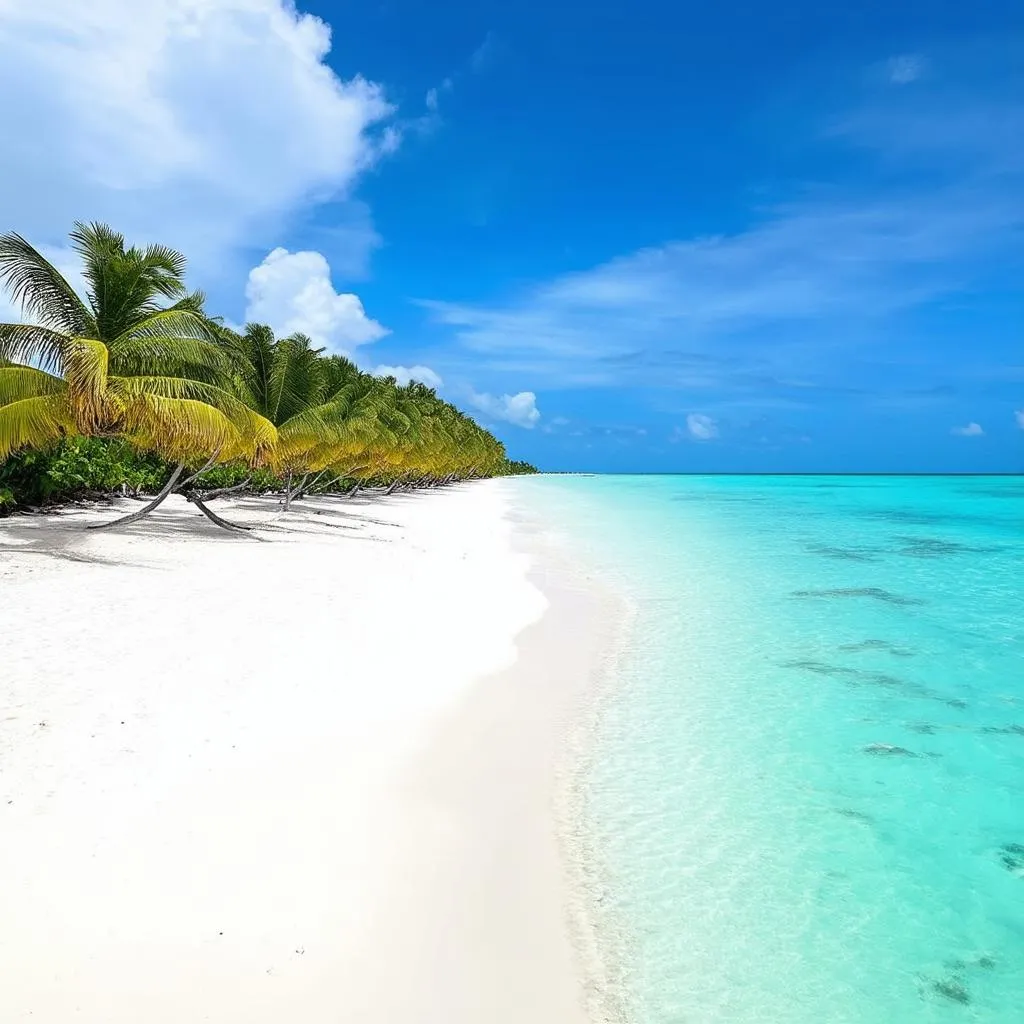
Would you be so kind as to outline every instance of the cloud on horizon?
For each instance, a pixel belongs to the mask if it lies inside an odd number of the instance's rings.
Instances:
[[[951,429],[950,433],[955,436],[966,437],[980,437],[984,435],[984,430],[977,422],[971,422],[963,426],[956,426]]]

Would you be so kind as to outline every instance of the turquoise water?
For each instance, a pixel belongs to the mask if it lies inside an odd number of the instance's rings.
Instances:
[[[605,886],[595,920],[608,956],[618,957],[631,1024],[824,1024],[1024,1021],[1024,482],[1019,478],[734,477],[553,477],[523,481],[524,495],[635,596],[639,613],[633,640],[598,728],[582,809]]]

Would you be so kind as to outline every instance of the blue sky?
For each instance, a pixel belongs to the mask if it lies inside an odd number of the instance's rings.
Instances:
[[[41,10],[0,11],[0,45],[18,57],[0,69],[0,82],[22,98],[0,114],[4,138],[15,140],[0,171],[0,218],[68,264],[62,241],[73,217],[108,219],[136,241],[165,240],[190,254],[194,281],[231,322],[264,319],[280,331],[301,329],[367,368],[425,379],[502,436],[511,453],[549,469],[637,471],[1020,471],[1024,465],[1024,8],[1010,3],[709,4],[653,2],[462,4],[286,2],[282,0],[157,0],[143,9],[122,0],[54,0]],[[66,159],[52,159],[57,137]]]

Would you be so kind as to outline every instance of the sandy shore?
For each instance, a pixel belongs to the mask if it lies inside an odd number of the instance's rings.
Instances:
[[[390,1022],[580,1024],[586,1020],[552,810],[553,777],[569,719],[600,661],[604,604],[580,581],[540,565],[513,542],[514,482],[497,481],[363,502],[314,499],[283,519],[271,498],[224,503],[223,514],[258,528],[253,536],[227,535],[182,502],[121,532],[85,533],[84,522],[110,517],[110,510],[0,520],[0,1020],[52,1024],[75,1020],[112,1024]]]

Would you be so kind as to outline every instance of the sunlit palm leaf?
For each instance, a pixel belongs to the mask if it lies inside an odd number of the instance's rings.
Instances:
[[[0,366],[0,407],[20,400],[61,394],[66,391],[66,384],[62,379],[31,367],[19,366]]]
[[[75,433],[75,422],[63,395],[47,395],[27,398],[0,406],[0,463],[18,449],[27,447],[40,448],[53,443],[64,437]]]
[[[174,377],[111,377],[109,384],[110,394],[126,409],[135,401],[148,395],[162,400],[185,401],[208,405],[231,423],[241,439],[240,453],[250,457],[266,456],[277,442],[277,432],[272,423],[223,389],[204,382]]]
[[[64,378],[67,383],[69,399],[75,412],[79,428],[84,433],[94,433],[102,427],[107,417],[106,395],[108,378],[108,350],[102,342],[84,338],[75,338],[68,347]]]
[[[137,445],[155,450],[176,461],[189,461],[201,455],[216,452],[224,459],[234,457],[244,445],[240,432],[224,413],[204,402],[178,398],[166,398],[152,394],[140,394],[127,400],[121,411],[124,433]]]
[[[225,353],[211,342],[189,337],[152,335],[132,337],[121,340],[110,348],[112,370],[120,375],[166,375],[177,374],[207,381],[211,383],[224,380],[230,371],[230,362]]]

